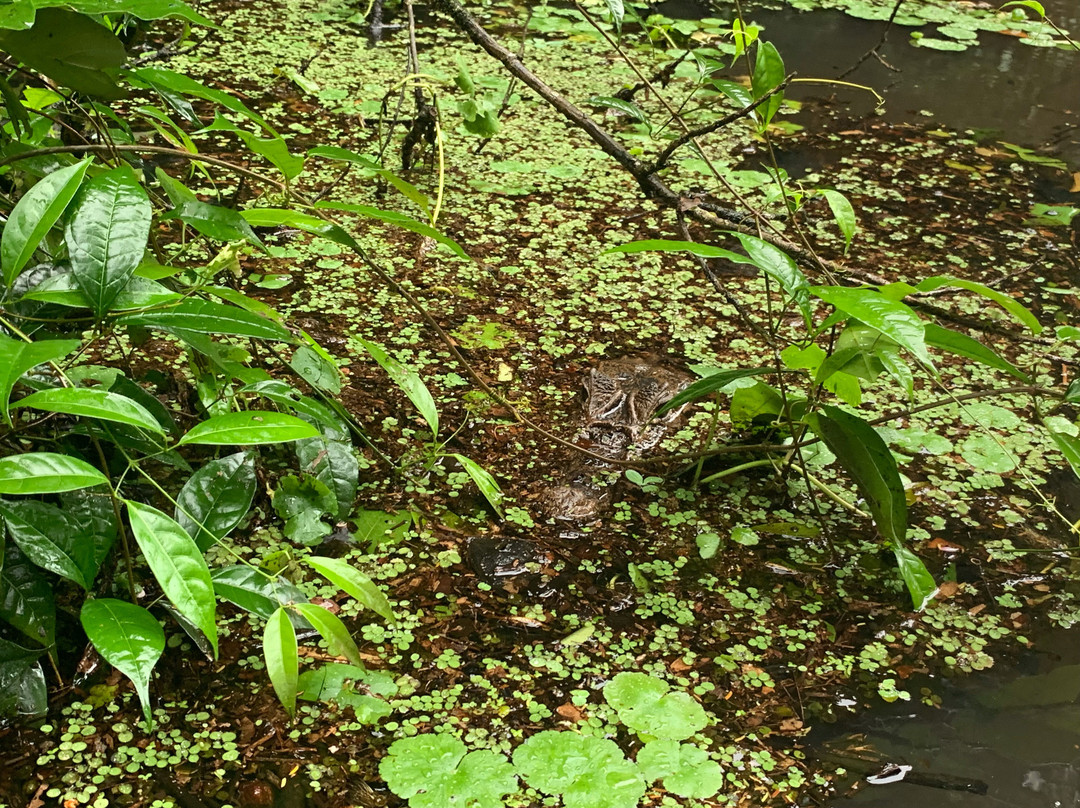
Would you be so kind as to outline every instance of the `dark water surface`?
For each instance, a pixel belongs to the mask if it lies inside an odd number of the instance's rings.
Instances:
[[[1051,150],[1075,167],[1080,165],[1080,51],[1027,46],[1017,37],[981,31],[978,45],[962,52],[945,52],[913,47],[908,40],[913,28],[894,25],[879,53],[898,73],[871,56],[844,80],[870,86],[885,97],[884,119],[896,122],[924,121],[962,130],[992,130],[1007,142]],[[800,78],[834,79],[848,71],[868,50],[880,42],[885,23],[854,18],[837,11],[765,11],[752,1],[743,4],[747,18],[765,27],[763,37],[776,44],[789,71],[795,70]],[[799,84],[787,92],[791,98],[834,97],[839,107],[857,115],[872,114],[876,102],[870,93],[837,86]],[[1043,0],[1048,17],[1080,39],[1080,0]],[[707,9],[692,0],[670,0],[659,7],[666,15],[687,17],[718,16],[723,10]],[[934,25],[921,29],[927,37],[936,35]]]

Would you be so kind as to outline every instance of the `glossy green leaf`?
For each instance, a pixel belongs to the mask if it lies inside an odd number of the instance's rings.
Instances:
[[[128,602],[107,598],[99,598],[85,601],[80,614],[80,620],[88,638],[104,659],[133,682],[141,704],[146,722],[153,720],[148,689],[152,670],[164,651],[165,635],[159,623],[146,609]]]
[[[328,440],[322,437],[299,440],[296,446],[297,455],[302,471],[313,476],[327,486],[333,492],[337,505],[336,518],[343,519],[351,513],[357,489],[359,472],[359,463],[351,445],[345,442]]]
[[[751,89],[755,99],[760,98],[780,84],[785,79],[785,68],[779,52],[772,43],[758,40],[754,69],[751,81]],[[783,101],[783,93],[776,93],[755,110],[754,116],[761,121],[762,128],[768,126]]]
[[[389,356],[381,345],[359,338],[359,343],[386,372],[410,400],[427,422],[434,436],[438,436],[439,422],[438,409],[430,392],[420,377],[415,371]]]
[[[643,123],[648,123],[646,114],[635,104],[616,97],[598,96],[588,98],[587,103],[593,106],[597,106],[615,110],[625,115],[633,120]]]
[[[0,495],[27,495],[61,493],[108,483],[108,478],[92,466],[77,458],[55,453],[38,452],[7,456],[0,459]]]
[[[85,15],[61,8],[39,8],[31,28],[22,30],[0,30],[0,48],[31,68],[54,80],[58,85],[82,93],[110,100],[124,97],[127,93],[117,85],[116,78],[127,57],[123,44],[107,27]]]
[[[918,611],[923,610],[937,592],[938,588],[932,575],[920,558],[904,545],[895,541],[892,548],[902,577],[909,591],[913,605]]]
[[[92,388],[55,388],[34,393],[16,402],[17,407],[31,407],[39,410],[94,418],[126,424],[164,435],[164,430],[154,416],[138,403],[120,394]]]
[[[261,208],[251,208],[241,212],[241,215],[247,223],[253,227],[279,227],[294,228],[311,234],[320,236],[334,242],[353,249],[360,249],[357,243],[342,227],[315,216],[287,209]]]
[[[778,283],[797,305],[808,325],[810,321],[809,300],[809,284],[793,258],[779,248],[762,239],[748,234],[733,232],[732,235],[738,239],[747,253],[749,260],[743,259],[739,263],[749,263],[755,266]]]
[[[1035,0],[1012,0],[1003,4],[1000,8],[1003,10],[1012,7],[1025,7],[1031,9],[1041,18],[1045,18],[1046,15],[1044,6]]]
[[[455,453],[451,454],[464,468],[485,498],[499,516],[503,516],[502,504],[503,494],[496,480],[487,470],[466,456]]]
[[[269,617],[263,636],[263,655],[266,659],[266,671],[282,706],[291,718],[296,714],[296,689],[300,676],[300,657],[296,642],[296,632],[283,605]]]
[[[513,755],[514,767],[530,786],[551,795],[562,795],[562,804],[568,808],[637,808],[646,790],[646,785],[638,768],[612,740],[570,731],[546,730],[533,735],[515,749]]]
[[[317,430],[305,421],[290,415],[268,411],[243,411],[212,417],[192,428],[179,440],[178,445],[190,444],[209,445],[259,445],[285,442],[318,436]]]
[[[56,361],[77,350],[83,343],[79,340],[41,340],[30,343],[0,334],[0,410],[6,423],[10,425],[9,403],[12,390],[22,375],[41,364]]]
[[[8,534],[25,554],[41,567],[76,583],[84,589],[88,589],[88,583],[71,539],[79,538],[77,527],[54,505],[33,500],[0,500],[0,515],[7,526]]]
[[[331,654],[344,657],[352,664],[363,669],[363,664],[357,647],[344,624],[337,616],[318,605],[311,603],[298,603],[292,607],[311,624],[324,639]]]
[[[381,171],[381,166],[371,158],[351,150],[334,146],[319,146],[307,150],[308,157],[320,157],[333,160],[356,163],[367,169]]]
[[[1049,435],[1067,460],[1077,477],[1080,478],[1080,439],[1066,433],[1053,430],[1048,430]]]
[[[0,6],[0,28],[14,30],[26,30],[32,27],[35,19],[36,7],[34,0],[14,0],[7,4]]]
[[[693,255],[708,258],[723,258],[742,263],[749,263],[747,257],[726,249],[696,242],[660,239],[651,239],[631,242],[607,249],[600,254],[619,253],[656,252],[687,252]]]
[[[926,345],[974,360],[993,368],[1001,370],[1026,383],[1029,382],[1029,377],[1013,364],[1002,357],[995,351],[982,343],[964,334],[933,323],[926,323],[925,328]]]
[[[929,368],[934,367],[925,342],[925,324],[912,309],[905,304],[888,298],[874,290],[832,286],[810,287],[810,292],[843,313],[854,318],[886,335],[907,350]]]
[[[998,304],[1034,334],[1039,334],[1043,329],[1037,318],[1024,306],[1012,297],[984,284],[973,281],[947,276],[934,276],[923,280],[915,288],[921,292],[932,291],[945,286],[953,286],[974,292]]]
[[[164,305],[181,299],[181,295],[156,282],[134,275],[127,283],[110,305],[110,310],[114,312]],[[91,303],[80,288],[73,273],[69,271],[52,275],[19,299],[31,300],[74,308],[92,309]]]
[[[826,189],[821,191],[829,206],[835,221],[845,240],[844,252],[846,256],[857,227],[857,221],[854,209],[846,196],[838,191]]]
[[[288,365],[303,379],[314,388],[330,395],[338,395],[341,391],[341,375],[336,364],[327,360],[310,346],[302,344],[296,351]]]
[[[202,553],[185,529],[166,514],[146,504],[125,500],[132,532],[162,590],[178,611],[190,620],[208,638],[216,657],[217,651],[217,637],[215,596],[210,573]]]
[[[906,496],[895,460],[884,441],[873,428],[862,419],[836,407],[823,405],[820,412],[808,415],[807,420],[813,430],[836,456],[863,496],[880,533],[896,545],[902,544],[907,534],[907,507]]]
[[[255,459],[246,452],[239,452],[207,463],[188,479],[177,496],[175,515],[176,520],[195,541],[200,550],[204,551],[230,533],[244,519],[251,507],[256,489]]]
[[[132,325],[169,330],[183,330],[206,334],[219,334],[291,343],[296,340],[286,328],[259,315],[236,307],[213,301],[189,298],[178,304],[162,308],[120,316],[116,323],[123,325]]]
[[[295,387],[279,380],[266,380],[245,385],[237,392],[258,395],[292,410],[315,422],[330,440],[345,440],[349,435],[348,429],[342,421],[329,407],[310,397],[302,395]]]
[[[738,379],[777,372],[775,368],[759,367],[758,368],[730,369],[719,369],[700,379],[690,385],[657,410],[657,415],[661,415],[686,404],[706,397]]]
[[[307,601],[307,596],[293,584],[279,576],[269,575],[256,568],[241,564],[212,570],[212,578],[217,596],[265,619],[269,619],[278,607]],[[302,622],[298,618],[295,622]]]
[[[54,645],[56,616],[52,586],[39,569],[18,547],[14,542],[7,542],[3,549],[3,563],[0,572],[0,620],[5,621],[36,643],[49,649]]]
[[[367,576],[343,560],[328,557],[310,556],[304,560],[317,571],[364,606],[387,620],[394,619],[392,607],[382,590]]]
[[[59,169],[46,176],[21,196],[5,223],[0,241],[0,262],[4,283],[9,287],[28,262],[46,234],[60,218],[77,192],[91,161],[87,159],[76,164]]]
[[[623,0],[605,0],[606,4],[611,15],[613,25],[617,32],[621,32],[625,11]]]
[[[262,117],[251,110],[234,96],[211,88],[185,75],[160,67],[141,67],[129,73],[137,80],[159,91],[163,90],[209,101],[238,114],[260,126],[268,132],[277,137],[276,132]]]
[[[223,242],[245,241],[257,247],[263,248],[263,244],[244,217],[237,211],[197,200],[184,200],[161,219],[165,220],[177,218],[189,225],[203,235],[213,240]]]
[[[136,179],[130,166],[124,165],[89,180],[80,190],[65,229],[72,274],[96,316],[103,316],[130,280],[145,251],[151,223],[152,211],[148,196]]]
[[[455,241],[429,225],[415,220],[397,212],[384,210],[364,205],[341,202],[320,202],[315,207],[333,209],[353,213],[383,221],[389,224],[411,231],[432,239],[448,248],[457,256],[468,260],[468,256],[460,245]]]
[[[181,0],[38,0],[38,7],[63,5],[85,14],[94,15],[117,15],[128,14],[143,20],[155,20],[169,17],[185,19],[193,23],[216,28],[213,22],[195,11]]]

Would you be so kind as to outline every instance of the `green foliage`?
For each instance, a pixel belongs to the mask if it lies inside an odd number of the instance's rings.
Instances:
[[[686,692],[673,690],[663,681],[647,674],[636,672],[621,672],[604,689],[604,697],[616,711],[621,722],[631,729],[644,736],[675,740],[684,740],[704,728],[709,720],[705,710]]]
[[[502,805],[504,796],[517,790],[517,778],[511,765],[504,756],[487,750],[467,751],[464,743],[452,736],[427,734],[398,740],[389,748],[387,756],[380,761],[380,774],[394,793],[408,800],[411,808],[443,808],[447,806],[465,805],[477,808],[495,808]]]
[[[561,796],[566,808],[634,808],[645,792],[645,783],[635,765],[626,759],[617,745],[610,740],[568,732],[542,731],[530,737],[514,751],[513,761],[516,768],[530,785],[547,794]]]

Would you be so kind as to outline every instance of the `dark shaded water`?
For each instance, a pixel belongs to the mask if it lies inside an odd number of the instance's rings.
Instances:
[[[913,47],[908,41],[913,28],[894,25],[879,54],[900,72],[894,72],[871,56],[844,80],[871,86],[885,97],[884,118],[891,121],[924,121],[962,130],[992,131],[1008,142],[1051,150],[1074,166],[1080,166],[1080,52],[1027,46],[1014,36],[981,32],[979,45],[962,52],[945,52]],[[862,55],[880,41],[885,23],[856,19],[836,11],[795,12],[762,10],[752,2],[743,5],[747,17],[765,28],[763,36],[777,46],[789,71],[795,70],[801,78],[834,79],[848,71]],[[872,114],[876,102],[868,92],[838,86],[798,84],[788,91],[789,98],[833,97],[839,107],[857,115]],[[1044,0],[1048,17],[1080,38],[1080,2],[1076,0]],[[659,6],[661,11],[672,16],[700,17],[720,14],[688,0],[672,0]],[[934,36],[934,26],[923,29],[927,36]]]

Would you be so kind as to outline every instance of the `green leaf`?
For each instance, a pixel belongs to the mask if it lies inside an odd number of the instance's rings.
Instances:
[[[14,30],[26,30],[32,27],[35,19],[36,9],[34,0],[13,0],[13,2],[0,6],[0,28]]]
[[[488,471],[471,459],[463,455],[455,453],[451,454],[464,468],[496,513],[502,518],[503,514],[502,506],[503,494],[496,480]]]
[[[332,201],[318,203],[315,207],[334,209],[353,213],[380,220],[398,227],[414,232],[432,239],[448,248],[460,258],[468,259],[468,255],[458,243],[427,224],[422,223],[400,213],[379,209],[364,205]]]
[[[908,548],[902,544],[893,542],[893,551],[902,577],[909,591],[913,604],[918,611],[923,610],[938,590],[937,586],[932,575],[921,560]]]
[[[906,349],[927,367],[933,369],[933,363],[925,345],[925,324],[911,308],[901,302],[889,299],[875,290],[833,286],[810,287],[810,292],[843,313],[879,331]]]
[[[500,808],[504,803],[503,797],[517,790],[518,783],[514,768],[503,755],[489,750],[476,750],[468,753],[463,742],[451,734],[426,734],[399,739],[392,744],[379,765],[379,774],[396,795],[408,800],[410,808],[447,808],[451,806],[467,806],[471,808]]]
[[[289,540],[306,545],[314,545],[333,531],[322,519],[324,515],[336,513],[337,503],[333,493],[325,483],[305,473],[301,479],[294,475],[283,476],[273,494],[274,511],[285,521],[283,532]]]
[[[993,368],[1001,370],[1026,383],[1030,381],[1029,377],[1009,361],[1000,356],[997,352],[965,334],[945,328],[934,323],[925,323],[926,345],[974,360]]]
[[[1025,7],[1034,11],[1041,18],[1045,19],[1046,15],[1044,6],[1035,0],[1012,0],[1003,4],[1000,8],[1003,10],[1012,7]]]
[[[602,252],[601,255],[613,253],[662,252],[688,252],[699,257],[712,258],[724,258],[742,263],[750,263],[747,257],[723,248],[694,242],[658,239],[636,241],[610,248]]]
[[[55,388],[34,393],[16,402],[16,407],[31,407],[39,410],[94,418],[126,424],[164,435],[163,429],[155,417],[138,403],[120,394],[92,388]]]
[[[296,340],[286,328],[259,315],[236,307],[212,301],[189,298],[175,305],[121,316],[115,321],[121,325],[132,325],[169,330],[179,329],[207,334],[220,334],[290,343]]]
[[[73,273],[68,271],[52,275],[22,296],[19,300],[32,300],[75,308],[91,308],[90,302],[80,288]],[[163,305],[180,300],[181,296],[160,284],[134,275],[109,306],[112,312]]]
[[[513,756],[514,766],[530,786],[551,795],[561,794],[565,808],[636,808],[646,789],[641,773],[634,764],[627,760],[617,745],[609,739],[583,735],[576,732],[547,730],[533,735],[515,749]]]
[[[634,103],[614,97],[592,96],[585,102],[591,105],[617,110],[632,119],[648,125],[647,115]]]
[[[1024,306],[1012,297],[986,285],[973,281],[946,276],[934,276],[923,280],[915,288],[921,292],[932,291],[945,286],[953,286],[974,292],[998,304],[1034,334],[1039,334],[1044,329],[1035,316]]]
[[[783,82],[785,75],[785,68],[779,52],[772,43],[758,40],[754,69],[751,81],[751,89],[755,99],[760,98]],[[761,128],[767,127],[783,102],[783,93],[776,93],[754,111],[754,116],[761,121]]]
[[[56,453],[38,452],[8,456],[0,459],[0,494],[17,495],[51,494],[87,488],[108,483],[108,478],[99,471],[85,462],[76,458]]]
[[[351,150],[334,146],[318,146],[307,150],[308,157],[319,157],[334,160],[357,163],[370,170],[381,171],[381,166],[371,158]]]
[[[22,552],[14,542],[8,542],[4,548],[2,568],[0,572],[0,619],[5,621],[35,642],[46,648],[54,646],[56,618],[52,587],[36,566]]]
[[[1068,462],[1070,466],[1078,478],[1080,478],[1080,439],[1066,433],[1048,429],[1048,433]]]
[[[178,445],[190,444],[209,445],[258,445],[285,442],[318,436],[317,430],[305,421],[290,415],[268,411],[244,411],[215,416],[195,426],[180,439]]]
[[[857,228],[857,221],[854,209],[846,196],[838,191],[826,189],[821,191],[829,206],[835,221],[845,240],[844,254],[846,255]]]
[[[603,689],[605,699],[616,711],[621,722],[637,733],[679,741],[688,738],[708,725],[710,719],[700,704],[684,691],[678,690],[672,691],[667,683],[649,674],[638,672],[624,672],[617,674]]]
[[[264,619],[269,619],[278,607],[307,601],[307,596],[293,584],[281,577],[269,575],[256,568],[242,564],[212,570],[212,578],[217,596]],[[302,622],[298,617],[296,622]]]
[[[320,402],[301,394],[295,387],[278,380],[265,380],[243,386],[238,392],[255,394],[288,408],[314,422],[321,427],[325,435],[332,440],[345,440],[348,436],[348,429],[333,411]]]
[[[337,505],[336,518],[343,519],[351,513],[357,489],[359,472],[359,464],[350,444],[319,437],[298,441],[296,447],[297,455],[302,471],[313,476],[322,482],[333,492]]]
[[[177,218],[212,240],[224,242],[244,241],[263,249],[263,244],[244,217],[237,211],[196,200],[183,200],[173,209],[162,220]]]
[[[360,668],[364,667],[358,649],[342,621],[335,615],[318,605],[311,603],[297,603],[293,608],[306,619],[316,629],[326,642],[331,654],[344,657],[352,664]]]
[[[47,175],[25,193],[11,211],[0,238],[0,264],[5,285],[10,286],[25,266],[46,234],[61,217],[78,190],[91,160],[87,159],[73,165],[59,169]]]
[[[303,379],[315,389],[335,396],[341,393],[341,375],[336,365],[332,362],[328,361],[309,345],[300,345],[289,362],[289,366]]]
[[[809,287],[806,279],[794,260],[781,249],[755,236],[735,232],[731,234],[738,239],[747,253],[749,260],[743,259],[739,263],[751,263],[777,282],[798,306],[808,325],[810,321],[809,300]]]
[[[60,8],[42,8],[37,11],[32,27],[27,30],[0,30],[0,48],[28,66],[56,81],[60,86],[108,100],[123,98],[127,93],[116,84],[116,77],[127,56],[123,44],[107,27],[84,15]]]
[[[236,98],[228,93],[213,89],[185,75],[160,67],[142,67],[129,72],[132,77],[158,91],[168,91],[209,101],[236,113],[260,126],[272,135],[277,136],[276,131],[260,116],[251,110]]]
[[[208,462],[189,478],[177,496],[175,516],[177,522],[187,531],[202,552],[221,540],[240,524],[250,509],[256,489],[255,465],[252,456],[244,451]]]
[[[136,179],[130,166],[124,165],[91,179],[80,190],[65,231],[65,239],[68,246],[72,274],[97,317],[103,316],[130,280],[145,251],[150,229],[152,210],[148,196]]]
[[[152,670],[164,651],[165,635],[159,623],[146,609],[134,604],[110,598],[86,600],[81,609],[80,620],[88,638],[104,659],[133,682],[141,704],[146,721],[151,723],[152,715],[148,689]]]
[[[362,339],[358,339],[361,345],[384,370],[405,394],[427,422],[432,432],[433,437],[438,435],[439,422],[438,409],[430,392],[420,377],[415,371],[389,356],[381,345]]]
[[[288,227],[319,236],[352,249],[359,249],[357,242],[341,227],[318,217],[286,209],[262,208],[251,208],[241,212],[241,215],[247,223],[253,227]]]
[[[605,0],[607,6],[612,18],[612,22],[617,32],[621,32],[625,11],[623,0]]]
[[[694,401],[704,398],[738,379],[765,374],[772,374],[777,372],[776,368],[759,367],[746,369],[718,369],[690,385],[657,410],[656,414],[660,415]]]
[[[8,534],[25,554],[41,567],[76,583],[85,590],[90,586],[73,546],[72,538],[80,538],[77,528],[60,509],[53,505],[32,500],[0,501],[0,514],[7,526]]]
[[[725,783],[724,775],[718,763],[709,759],[708,752],[692,743],[681,743],[671,740],[655,740],[648,743],[639,751],[636,762],[648,781],[662,779],[666,790],[683,797],[700,800],[708,799],[716,794]]]
[[[832,406],[824,405],[820,412],[809,415],[807,420],[813,430],[836,456],[854,482],[865,500],[878,529],[895,547],[903,545],[907,531],[907,509],[906,496],[896,463],[886,444],[874,429],[862,419]]]
[[[305,560],[310,566],[352,597],[362,605],[384,618],[390,620],[394,619],[392,607],[381,589],[368,577],[341,559],[317,556],[309,556]]]
[[[297,697],[299,661],[296,634],[285,607],[279,607],[266,623],[263,642],[267,672],[279,700],[290,717],[294,717]]]
[[[178,611],[190,620],[208,638],[216,658],[218,645],[217,638],[215,596],[211,577],[202,553],[185,529],[166,514],[151,506],[125,499],[133,535],[162,590]]]
[[[12,339],[0,333],[0,410],[6,423],[10,426],[9,403],[12,390],[23,374],[39,365],[61,359],[79,348],[83,343],[79,340],[42,340],[30,343],[20,340]]]

